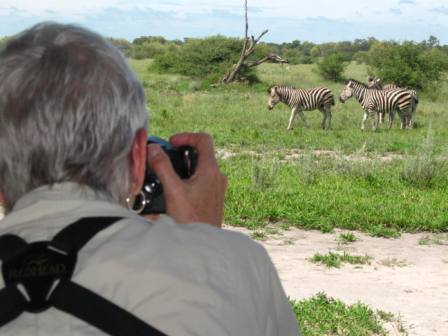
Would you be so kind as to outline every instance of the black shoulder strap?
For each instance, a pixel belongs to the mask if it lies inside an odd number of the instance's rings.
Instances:
[[[34,256],[36,250],[41,252],[43,248],[48,249],[43,254],[54,262],[64,260],[64,255],[70,263],[76,263],[76,255],[83,246],[99,232],[121,219],[117,217],[92,217],[82,219],[66,227],[57,234],[51,242],[40,242],[28,244],[22,239],[13,235],[5,235],[0,237],[0,259],[2,263],[2,272],[5,279],[6,287],[0,290],[0,327],[15,319],[25,311],[40,312],[52,307],[62,310],[111,335],[116,336],[132,335],[165,336],[165,334],[157,330],[140,319],[106,299],[95,293],[70,280],[73,269],[60,277],[41,275],[33,282],[26,278],[21,282],[11,282],[11,276],[20,276],[24,264],[23,260],[28,261],[30,255]],[[18,288],[18,284],[24,286],[31,299],[24,296]],[[13,263],[19,263],[21,268],[13,269],[4,266]],[[33,297],[30,293],[38,294],[33,304]],[[9,269],[10,275],[6,274],[5,269]],[[44,288],[43,295],[40,289]],[[38,291],[33,287],[38,287]]]
[[[154,328],[135,316],[111,302],[89,290],[71,281],[62,281],[53,292],[50,299],[54,307],[73,315],[89,324],[94,326],[106,333],[115,336],[123,336],[127,335],[138,336],[161,336],[165,334]]]

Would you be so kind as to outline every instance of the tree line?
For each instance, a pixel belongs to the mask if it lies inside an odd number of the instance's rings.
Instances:
[[[418,89],[432,89],[442,79],[444,71],[448,71],[448,45],[441,45],[440,41],[434,35],[420,42],[406,41],[402,42],[392,41],[380,41],[373,37],[351,41],[317,43],[296,40],[286,43],[273,43],[259,42],[251,57],[254,62],[266,55],[274,53],[286,59],[289,64],[317,64],[317,68],[322,77],[328,80],[337,81],[344,80],[344,70],[348,63],[353,61],[367,64],[370,75],[380,77],[383,81]],[[128,57],[138,59],[153,58],[150,70],[165,73],[176,73],[202,80],[205,86],[217,82],[230,67],[237,62],[241,51],[241,39],[217,35],[204,38],[186,38],[182,40],[169,40],[159,36],[142,36],[130,41],[125,39],[109,38],[110,42],[116,46]],[[251,83],[257,82],[256,70],[248,67],[241,70],[239,81]],[[8,37],[2,37],[0,41],[0,45],[6,41]]]
[[[381,77],[384,82],[390,82],[402,86],[412,87],[421,90],[433,89],[442,78],[444,72],[448,71],[448,45],[442,45],[434,35],[429,38],[420,42],[406,41],[402,42],[392,41],[380,41],[373,37],[351,41],[317,43],[296,40],[286,43],[273,43],[259,42],[256,49],[251,57],[255,60],[271,53],[277,54],[287,60],[289,64],[317,64],[318,72],[327,80],[344,81],[344,70],[348,63],[353,61],[366,64],[371,75]],[[142,36],[130,42],[122,39],[109,39],[123,51],[127,57],[139,59],[150,58],[154,59],[150,70],[166,73],[176,73],[200,79],[207,85],[218,81],[231,65],[237,62],[241,49],[241,39],[221,36],[220,35],[203,38],[186,38],[182,40],[168,40],[160,36]],[[242,69],[239,80],[252,83],[257,81],[256,72],[253,68]]]

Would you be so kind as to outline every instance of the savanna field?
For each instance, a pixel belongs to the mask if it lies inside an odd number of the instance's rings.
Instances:
[[[145,88],[150,112],[150,133],[166,138],[175,133],[185,131],[207,132],[213,136],[220,167],[229,180],[225,209],[225,221],[226,225],[250,229],[252,238],[263,239],[266,235],[293,227],[325,233],[344,230],[339,239],[356,238],[359,232],[372,237],[397,238],[406,233],[426,232],[430,237],[442,237],[442,244],[448,243],[448,117],[448,79],[443,80],[438,89],[420,93],[416,116],[417,128],[400,130],[398,117],[390,131],[384,123],[376,132],[370,131],[370,119],[365,131],[361,131],[362,107],[353,97],[343,105],[338,98],[345,84],[325,80],[317,73],[315,64],[288,65],[264,64],[257,67],[257,75],[261,82],[253,85],[234,84],[204,88],[201,83],[184,76],[155,73],[148,70],[152,60],[129,60],[137,72]],[[321,293],[305,300],[291,302],[304,335],[390,335],[382,326],[398,317],[360,303],[350,305]],[[286,130],[291,110],[280,102],[271,112],[267,108],[267,88],[274,83],[303,88],[326,86],[332,90],[336,101],[333,109],[332,130],[321,130],[322,115],[318,110],[304,112],[310,128],[304,128],[301,119],[297,116],[291,132]],[[313,256],[330,268],[335,261],[362,264],[369,263],[369,259],[358,256],[327,254]],[[344,76],[366,82],[368,75],[366,66],[352,62],[346,69]],[[396,335],[407,335],[406,328],[399,327]]]
[[[259,228],[273,223],[327,232],[337,228],[360,230],[376,236],[394,237],[403,232],[430,231],[448,231],[448,163],[448,120],[447,116],[448,84],[445,80],[438,91],[421,94],[416,116],[417,128],[410,130],[399,130],[399,117],[390,131],[384,123],[377,132],[372,132],[368,126],[364,132],[360,130],[362,110],[358,102],[352,98],[343,105],[337,100],[345,84],[324,81],[315,70],[315,65],[292,65],[262,64],[257,69],[261,83],[250,86],[234,84],[198,91],[198,83],[186,77],[151,73],[147,70],[150,60],[131,60],[131,64],[138,73],[146,89],[150,114],[150,132],[163,137],[186,130],[209,132],[213,136],[221,167],[230,180],[226,201],[225,223],[232,225]],[[287,106],[280,103],[270,112],[267,108],[267,88],[273,84],[284,84],[301,88],[327,86],[334,92],[336,104],[333,108],[332,130],[326,132],[319,127],[323,116],[318,110],[305,112],[310,128],[304,128],[298,116],[295,121],[293,131],[286,131],[290,110]],[[367,71],[363,65],[352,63],[345,72],[345,77],[366,81]]]

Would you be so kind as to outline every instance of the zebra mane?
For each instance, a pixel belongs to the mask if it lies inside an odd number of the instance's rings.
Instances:
[[[296,89],[296,88],[292,86],[283,85],[279,85],[275,84],[277,85],[271,85],[267,90],[268,93],[270,93],[272,88],[276,87],[278,89]]]
[[[353,82],[358,84],[359,85],[364,86],[362,87],[368,88],[366,84],[362,82],[355,79],[348,79],[346,83],[347,84],[349,84],[349,82]]]

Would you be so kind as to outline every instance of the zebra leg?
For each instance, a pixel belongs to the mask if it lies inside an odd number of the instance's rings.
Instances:
[[[308,125],[305,118],[304,112],[303,110],[299,110],[299,112],[298,112],[303,122],[304,126],[304,127],[308,128]]]
[[[414,128],[415,120],[416,108],[416,104],[414,100],[412,107],[411,114],[409,122],[408,128],[412,129]]]
[[[364,113],[362,121],[361,130],[364,130],[365,128],[365,123],[368,117],[368,111],[364,110]]]
[[[326,111],[327,125],[327,129],[331,129],[331,124],[332,116],[331,107],[328,107]]]
[[[379,112],[379,124],[383,124],[384,122],[385,112],[383,111],[381,112]]]
[[[327,112],[325,107],[320,107],[319,110],[322,114],[323,115],[323,119],[321,124],[321,128],[324,129],[326,128],[327,119],[328,117]]]
[[[400,116],[401,121],[400,128],[402,131],[405,127],[406,129],[406,115],[403,113],[401,113]]]
[[[390,111],[389,114],[389,129],[393,128],[392,127],[392,126],[394,119],[395,115],[395,111]]]
[[[371,119],[372,131],[376,131],[378,127],[378,117],[380,112],[373,111],[369,111],[371,116]]]
[[[294,107],[291,112],[291,113],[288,125],[287,130],[291,130],[292,128],[292,124],[294,120],[296,115],[297,109],[298,108]]]

